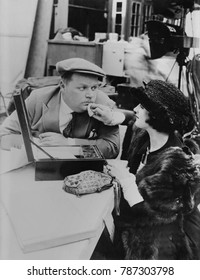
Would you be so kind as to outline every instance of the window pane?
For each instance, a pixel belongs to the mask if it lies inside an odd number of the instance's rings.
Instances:
[[[136,6],[136,3],[133,3],[132,8],[132,12],[134,15],[136,8],[135,10]]]
[[[135,21],[135,15],[132,15],[132,17],[131,24],[134,25]]]
[[[117,14],[116,17],[116,24],[121,24],[122,20],[122,18],[121,14]]]
[[[116,25],[115,28],[115,32],[119,34],[121,34],[121,25]]]
[[[122,2],[117,2],[117,12],[121,12],[122,10]]]

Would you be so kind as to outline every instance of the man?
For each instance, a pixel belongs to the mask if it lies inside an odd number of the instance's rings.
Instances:
[[[71,58],[57,63],[56,68],[61,77],[59,86],[52,86],[34,90],[26,100],[26,105],[32,132],[34,136],[39,137],[39,142],[41,146],[54,146],[79,145],[96,144],[105,158],[116,158],[119,152],[119,130],[118,126],[108,126],[88,115],[88,105],[91,103],[98,103],[112,107],[114,103],[107,95],[98,89],[99,82],[98,78],[102,78],[105,74],[101,68],[83,59],[77,58]],[[14,111],[4,122],[0,131],[1,143],[1,148],[6,149],[13,147],[21,148],[22,143],[22,139],[16,111]]]

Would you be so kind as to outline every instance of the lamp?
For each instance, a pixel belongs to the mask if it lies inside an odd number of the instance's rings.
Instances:
[[[182,9],[189,9],[191,10],[194,6],[194,0],[155,0],[151,0],[152,3],[154,14],[158,14],[162,15],[167,18],[171,18],[175,19],[176,18],[181,18]]]
[[[161,22],[161,21],[152,20],[146,22],[149,41],[150,51],[151,55],[151,59],[156,59],[161,57],[167,53],[173,51],[178,53],[176,60],[179,65],[179,73],[178,86],[180,89],[182,67],[185,63],[186,58],[189,54],[190,47],[199,47],[199,38],[187,37],[185,33],[181,27]]]
[[[154,20],[146,22],[150,48],[151,56],[152,59],[160,58],[168,52],[171,52],[183,46],[183,30],[178,26],[164,23],[160,21],[157,21]]]

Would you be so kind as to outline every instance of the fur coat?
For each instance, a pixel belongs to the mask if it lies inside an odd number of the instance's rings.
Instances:
[[[115,220],[116,232],[114,241],[116,250],[117,258],[122,259],[136,259],[140,260],[167,259],[171,260],[188,259],[200,259],[200,213],[197,207],[200,200],[200,178],[199,167],[195,165],[191,156],[187,155],[179,148],[169,148],[156,158],[154,162],[149,165],[144,166],[142,170],[137,174],[137,183],[140,194],[143,196],[144,201],[131,207],[129,215],[117,217]]]

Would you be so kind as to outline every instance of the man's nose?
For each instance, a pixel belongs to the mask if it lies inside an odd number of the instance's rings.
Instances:
[[[94,91],[90,88],[88,88],[86,92],[86,96],[87,98],[91,98],[94,97]]]

